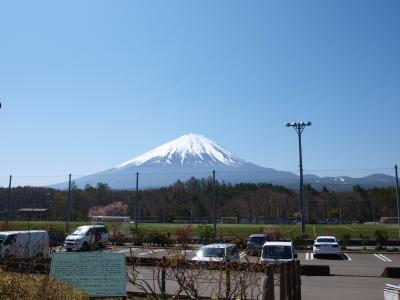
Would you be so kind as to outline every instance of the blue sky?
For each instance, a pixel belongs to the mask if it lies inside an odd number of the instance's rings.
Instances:
[[[8,174],[14,174],[16,184],[44,184],[62,181],[71,173],[77,176],[110,168],[183,134],[192,132],[202,134],[249,161],[264,166],[296,172],[298,163],[297,142],[294,131],[283,126],[286,121],[312,121],[313,125],[303,133],[304,168],[318,175],[344,175],[359,176],[377,172],[391,173],[395,163],[399,163],[400,54],[400,1],[332,1],[161,1],[0,1],[0,96],[3,106],[0,110],[1,138],[0,156],[1,160],[0,185],[6,184]]]

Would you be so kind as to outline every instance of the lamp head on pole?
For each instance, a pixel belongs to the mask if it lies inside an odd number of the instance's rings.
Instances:
[[[313,123],[309,121],[307,122],[296,122],[288,123],[290,122],[284,123],[284,126],[289,127],[302,127],[304,128],[306,126],[311,126],[312,124]]]

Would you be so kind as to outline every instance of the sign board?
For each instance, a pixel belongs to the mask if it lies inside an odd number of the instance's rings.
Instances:
[[[125,255],[121,253],[52,253],[50,276],[72,285],[78,289],[85,291],[91,297],[126,297],[126,274],[125,270],[126,264],[125,259]]]

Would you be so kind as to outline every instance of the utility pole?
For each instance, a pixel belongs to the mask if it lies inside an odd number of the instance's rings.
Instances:
[[[70,217],[71,199],[71,174],[69,174],[69,181],[68,190],[67,207],[67,214],[66,223],[66,227],[67,235],[69,232],[69,227]]]
[[[136,175],[136,193],[135,210],[135,229],[137,232],[138,228],[138,210],[139,204],[138,206],[139,198],[138,188],[139,176],[139,172],[137,172]]]
[[[301,223],[301,233],[304,234],[305,232],[305,226],[304,205],[304,196],[303,175],[302,153],[301,135],[306,126],[310,126],[313,124],[310,122],[296,122],[294,123],[285,123],[286,128],[287,127],[293,127],[297,133],[298,135],[299,157],[300,179],[300,201]]]
[[[214,233],[214,237],[216,237],[216,213],[215,196],[215,170],[213,170],[213,176],[212,193],[212,215],[213,221]]]
[[[11,187],[12,179],[12,175],[10,175],[9,179],[8,194],[7,198],[6,213],[6,226],[7,230],[9,226],[9,217],[10,211],[11,195]]]
[[[400,238],[400,206],[399,187],[398,176],[397,163],[395,166],[396,188],[396,190],[397,204],[398,221],[399,233],[399,240]]]

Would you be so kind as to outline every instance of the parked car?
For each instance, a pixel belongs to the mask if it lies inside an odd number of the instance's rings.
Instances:
[[[8,231],[0,232],[0,258],[8,257],[23,258],[44,257],[44,258],[49,256],[49,237],[47,231],[37,230],[33,230],[29,231]]]
[[[196,254],[191,260],[198,261],[209,261],[226,262],[230,261],[231,262],[238,261],[240,257],[238,250],[235,244],[227,243],[228,244],[222,243],[218,243],[214,244],[211,244],[203,246],[198,250]]]
[[[49,238],[49,247],[51,248],[56,247],[62,245],[62,241],[60,237],[57,233],[52,230],[47,230],[47,231]]]
[[[341,255],[341,252],[338,240],[333,236],[318,236],[314,242],[313,247],[313,251],[314,257],[318,257],[320,255]]]
[[[340,221],[340,219],[334,218],[327,218],[326,221],[327,224],[338,224],[342,223]]]
[[[64,245],[67,251],[79,250],[83,251],[87,251],[93,247],[104,247],[108,242],[108,231],[106,227],[102,225],[87,225],[78,227],[72,231],[72,233],[67,236],[65,240]]]
[[[269,240],[269,238],[267,234],[251,234],[247,242],[246,253],[250,255],[257,254],[258,256],[261,252],[262,247],[267,240]]]
[[[288,261],[293,260],[298,257],[294,251],[293,242],[273,241],[268,241],[263,244],[260,261],[262,263],[267,263],[283,261]]]

